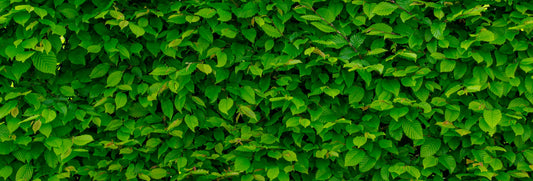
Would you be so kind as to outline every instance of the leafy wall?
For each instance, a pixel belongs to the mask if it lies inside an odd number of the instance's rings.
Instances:
[[[533,167],[532,129],[533,95],[533,53],[531,35],[533,28],[533,5],[530,1],[492,0],[449,1],[393,0],[316,1],[306,0],[243,1],[236,0],[222,1],[30,0],[0,0],[0,180],[179,180],[183,179],[280,180],[491,180],[516,180],[529,178]]]

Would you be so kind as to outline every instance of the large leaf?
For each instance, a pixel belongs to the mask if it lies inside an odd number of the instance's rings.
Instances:
[[[421,124],[417,121],[411,121],[405,120],[403,121],[402,122],[402,128],[405,135],[411,139],[416,140],[423,139],[423,130]]]
[[[372,13],[382,16],[386,16],[391,14],[393,12],[398,8],[398,5],[393,4],[388,2],[381,2],[377,4],[372,11]]]

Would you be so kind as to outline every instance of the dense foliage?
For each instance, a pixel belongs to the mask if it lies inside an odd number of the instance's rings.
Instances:
[[[179,180],[183,179],[290,180],[465,180],[505,180],[528,179],[533,168],[532,118],[533,106],[533,53],[531,33],[533,29],[533,5],[530,1],[506,0],[433,1],[411,0],[351,0],[338,1],[288,0],[173,1],[77,0],[2,0],[0,4],[0,179],[11,180]]]

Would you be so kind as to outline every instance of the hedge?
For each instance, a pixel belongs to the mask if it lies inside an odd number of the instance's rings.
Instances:
[[[435,1],[425,0],[291,0],[170,1],[84,0],[0,0],[0,179],[11,180],[336,180],[528,180],[533,168],[532,118],[533,106],[533,43],[531,33],[533,29],[533,2],[506,0]]]

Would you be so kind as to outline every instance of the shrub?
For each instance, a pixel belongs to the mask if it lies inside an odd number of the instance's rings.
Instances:
[[[0,178],[7,180],[179,180],[186,179],[209,180],[219,179],[250,180],[471,180],[508,180],[529,178],[533,163],[531,117],[533,98],[533,52],[531,40],[533,4],[527,1],[499,0],[492,1],[350,0],[314,1],[310,0],[230,1],[22,0],[0,1],[0,75]]]

